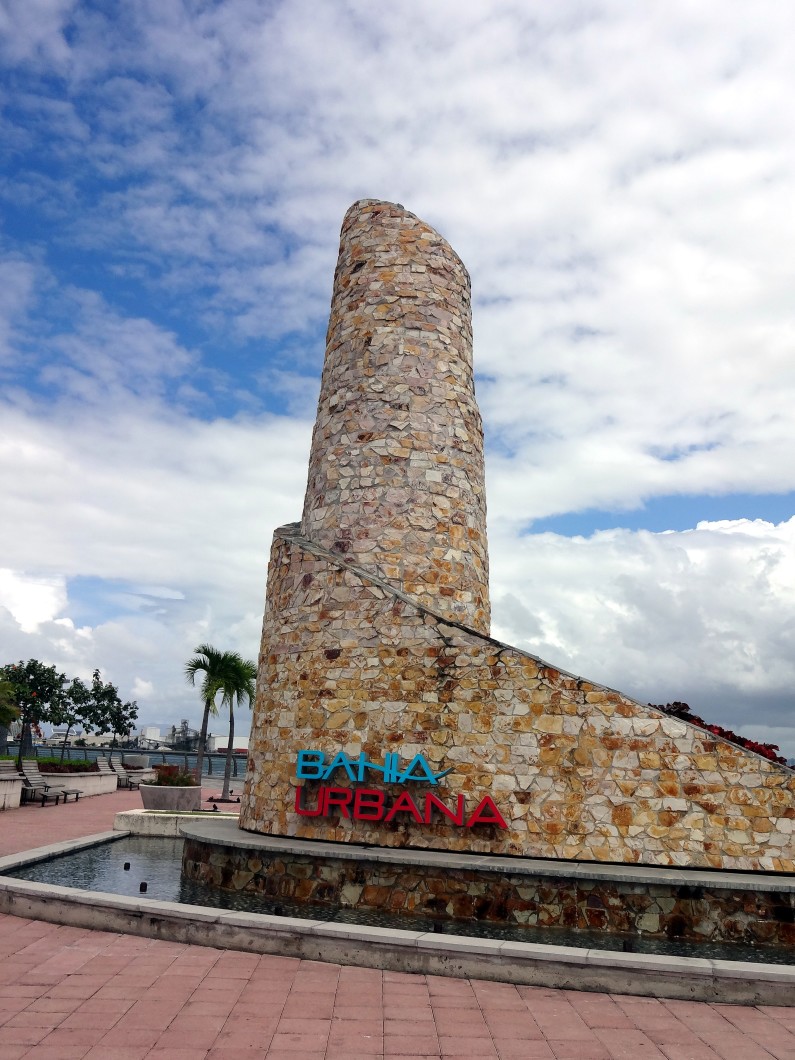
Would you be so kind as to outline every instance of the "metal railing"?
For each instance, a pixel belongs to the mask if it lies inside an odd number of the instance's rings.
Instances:
[[[125,756],[143,755],[149,759],[149,765],[164,764],[179,764],[186,772],[195,769],[197,756],[195,752],[137,750],[133,748],[128,749],[67,746],[64,750],[64,761],[94,761],[102,757],[107,758],[111,755],[119,759]],[[209,752],[204,755],[202,776],[223,778],[226,761],[226,753]],[[61,758],[61,747],[36,745],[32,750],[32,756],[38,758]],[[236,778],[245,776],[246,756],[233,754],[231,777]],[[7,754],[16,755],[18,751],[18,744],[9,742]]]

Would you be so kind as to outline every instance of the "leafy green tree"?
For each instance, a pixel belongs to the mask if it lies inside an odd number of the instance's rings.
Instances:
[[[43,722],[50,723],[60,707],[66,676],[52,667],[33,659],[26,661],[7,665],[0,670],[0,679],[10,682],[13,687],[13,697],[22,725],[17,763],[19,767],[24,756],[31,753],[32,747],[31,726],[37,726]]]
[[[122,702],[115,684],[103,681],[99,669],[94,670],[91,685],[87,686],[80,678],[75,678],[67,685],[67,676],[54,668],[31,658],[30,660],[0,667],[0,725],[5,724],[2,709],[5,702],[15,711],[22,724],[18,762],[32,750],[31,727],[44,723],[67,727],[61,757],[63,761],[67,737],[70,730],[81,721],[88,732],[113,733],[115,738],[121,734],[128,735],[139,714],[136,702]]]
[[[51,712],[50,720],[52,724],[59,726],[66,725],[66,730],[63,740],[60,759],[63,763],[69,733],[81,720],[85,728],[91,731],[91,726],[88,720],[91,702],[91,692],[80,678],[76,676],[69,685],[64,687],[58,702]]]
[[[204,755],[206,746],[209,715],[218,713],[217,697],[221,696],[221,705],[228,705],[230,712],[230,731],[225,774],[223,797],[228,798],[229,778],[231,771],[234,724],[233,708],[236,701],[239,706],[246,698],[250,703],[254,695],[255,664],[243,659],[238,652],[222,652],[208,644],[201,644],[196,648],[194,657],[189,660],[185,668],[186,681],[195,686],[197,675],[203,675],[200,692],[204,708],[197,754],[196,775],[197,782],[201,783]]]
[[[116,686],[109,682],[103,682],[100,671],[96,669],[93,673],[88,703],[84,715],[87,728],[99,734],[113,733],[112,745],[115,747],[118,735],[128,738],[138,716],[138,709],[136,701],[122,702]]]
[[[16,706],[15,686],[6,678],[0,678],[0,754],[6,753],[10,725],[19,718],[20,713]]]

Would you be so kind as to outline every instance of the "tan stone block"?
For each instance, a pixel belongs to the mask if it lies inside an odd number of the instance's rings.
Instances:
[[[635,794],[637,787],[637,781],[633,780],[625,780],[617,779],[615,782],[620,792],[625,796],[629,798]]]
[[[345,726],[351,719],[351,715],[349,711],[341,711],[328,717],[325,727],[331,729],[336,729]]]
[[[611,818],[614,825],[621,829],[627,829],[633,822],[633,807],[628,803],[623,803],[613,807],[611,814]]]
[[[693,756],[693,763],[695,767],[701,770],[716,770],[718,767],[718,759],[716,755],[712,754],[697,754]]]
[[[562,754],[561,750],[555,747],[546,747],[539,750],[538,760],[541,765],[549,769],[556,769],[560,768]]]
[[[653,838],[662,838],[668,836],[669,832],[669,827],[658,825],[650,825],[647,830],[647,835]]]
[[[546,733],[559,734],[563,733],[563,717],[556,715],[542,715],[536,719],[533,727],[538,731]]]

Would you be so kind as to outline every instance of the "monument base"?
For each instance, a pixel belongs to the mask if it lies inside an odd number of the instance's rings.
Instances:
[[[795,944],[795,882],[790,876],[753,874],[497,857],[422,850],[370,847],[251,834],[240,829],[234,820],[203,819],[180,826],[186,841],[182,869],[184,877],[219,889],[257,894],[270,901],[277,899],[315,906],[427,918],[430,923],[443,921],[460,924],[464,934],[467,923],[483,922],[526,931],[530,943],[534,928],[555,928],[701,942],[790,947]]]

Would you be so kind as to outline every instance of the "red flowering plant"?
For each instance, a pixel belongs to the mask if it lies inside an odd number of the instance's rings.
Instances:
[[[155,781],[149,782],[155,786],[168,786],[181,787],[196,786],[196,781],[192,771],[187,771],[174,764],[158,764],[153,767],[157,778]]]
[[[688,704],[678,701],[664,705],[660,704],[650,704],[648,705],[669,715],[690,723],[708,732],[749,750],[775,763],[787,765],[787,760],[779,754],[779,747],[776,745],[754,741],[739,735],[719,725],[709,724],[700,717],[692,713]]]

